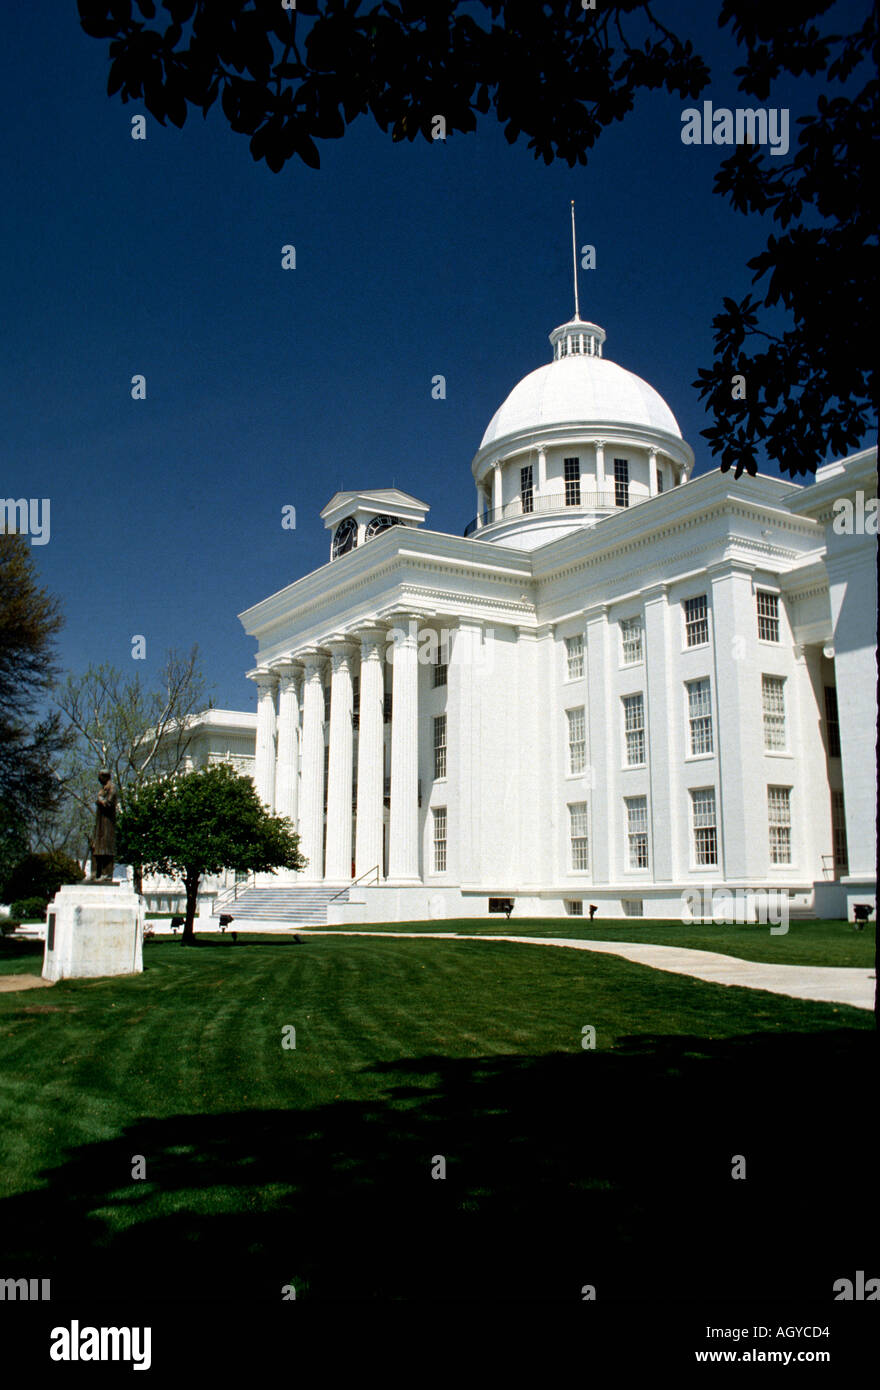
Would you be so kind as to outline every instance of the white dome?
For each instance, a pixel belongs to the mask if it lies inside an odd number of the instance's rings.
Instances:
[[[535,429],[560,425],[632,425],[682,438],[681,431],[670,408],[654,388],[635,374],[600,356],[584,355],[562,357],[531,372],[516,385],[492,418],[483,437],[480,450],[509,436]]]

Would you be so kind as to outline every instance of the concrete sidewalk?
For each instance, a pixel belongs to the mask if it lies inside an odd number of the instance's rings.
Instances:
[[[469,935],[450,933],[408,933],[339,930],[326,932],[319,928],[304,929],[303,934],[394,937],[398,939],[437,938],[446,940],[497,941],[527,945],[549,946],[611,954],[666,972],[685,975],[711,983],[756,989],[791,997],[846,1005],[867,1010],[874,1009],[874,971],[870,969],[825,966],[787,965],[753,962],[718,953],[663,945],[561,938],[479,934]]]

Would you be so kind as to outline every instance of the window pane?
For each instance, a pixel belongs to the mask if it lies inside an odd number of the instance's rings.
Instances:
[[[774,642],[779,642],[779,623],[778,596],[764,591],[757,591],[758,632],[759,639]]]
[[[690,647],[707,643],[709,639],[707,595],[702,595],[697,597],[684,600],[686,645]]]
[[[784,687],[784,678],[764,675],[762,679],[762,698],[764,741],[765,750],[771,751],[784,750],[786,746]]]
[[[620,625],[623,650],[623,665],[635,664],[642,661],[643,655],[642,621],[640,617],[629,619],[622,619]]]

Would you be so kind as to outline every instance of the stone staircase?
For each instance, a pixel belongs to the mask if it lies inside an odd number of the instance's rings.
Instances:
[[[228,912],[237,922],[260,921],[306,926],[327,925],[327,906],[330,901],[347,902],[349,898],[348,887],[341,892],[335,888],[318,885],[310,887],[293,884],[265,887],[251,886],[240,890],[236,899],[229,899],[216,906],[213,916]]]

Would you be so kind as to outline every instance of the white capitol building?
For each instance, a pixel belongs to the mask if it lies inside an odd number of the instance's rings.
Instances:
[[[309,865],[303,873],[261,877],[233,909],[271,918],[299,895],[335,922],[485,916],[493,899],[513,899],[516,916],[578,914],[681,918],[683,892],[711,884],[752,891],[783,890],[799,912],[842,917],[875,895],[876,538],[869,534],[835,534],[832,507],[839,499],[875,496],[876,449],[824,466],[810,485],[712,472],[690,480],[694,457],[668,405],[650,385],[605,356],[605,331],[577,316],[551,332],[552,359],[519,381],[491,419],[472,463],[475,515],[462,536],[426,529],[427,504],[395,488],[337,493],[320,513],[330,534],[330,562],[246,610],[240,620],[256,641],[257,713],[211,710],[198,717],[190,750],[193,765],[224,759],[251,772],[263,803],[296,824]]]

